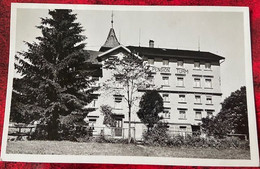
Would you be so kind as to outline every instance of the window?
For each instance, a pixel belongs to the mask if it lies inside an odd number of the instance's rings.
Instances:
[[[207,70],[211,70],[211,63],[205,63],[205,69]]]
[[[177,86],[184,86],[184,78],[182,77],[177,77]]]
[[[97,99],[93,99],[92,102],[92,107],[95,108],[96,108],[96,105]]]
[[[149,82],[148,87],[155,85],[154,84],[154,76],[148,76],[147,78],[148,84]]]
[[[196,61],[194,63],[194,69],[200,69],[200,62]]]
[[[184,137],[186,137],[186,135],[187,127],[185,126],[179,126],[179,134]]]
[[[96,122],[96,119],[89,119],[89,122]]]
[[[212,97],[211,96],[207,96],[206,99],[206,104],[212,104]]]
[[[123,128],[121,127],[123,126],[122,119],[115,119],[116,124],[115,127]]]
[[[177,67],[182,67],[180,68],[184,67],[184,62],[182,61],[177,61]]]
[[[188,127],[184,126],[179,126],[180,131],[186,131],[186,128]]]
[[[195,95],[195,104],[201,104],[201,96],[199,95]]]
[[[207,117],[212,118],[213,116],[213,114],[214,110],[206,110],[207,114]]]
[[[117,109],[122,109],[122,105],[121,104],[122,100],[122,96],[115,96],[114,98],[115,104],[114,108]]]
[[[97,105],[98,95],[92,94],[91,96],[92,98],[92,102],[91,100],[90,107],[93,108],[97,108]]]
[[[164,109],[163,112],[163,118],[168,119],[170,119],[170,109]]]
[[[115,85],[116,88],[123,88],[123,82],[122,84],[123,76],[120,74],[116,74],[115,77],[116,84]]]
[[[184,110],[179,110],[179,119],[186,119],[186,111]]]
[[[163,96],[163,101],[165,102],[169,102],[169,94],[165,94],[161,95]]]
[[[163,85],[168,86],[169,86],[169,77],[165,76],[162,77],[163,81]]]
[[[202,114],[201,110],[195,110],[195,119],[197,120],[201,120],[202,118]]]
[[[91,118],[87,120],[89,121],[89,126],[93,127],[93,129],[97,119]]]
[[[148,64],[153,65],[154,63],[154,59],[148,59]]]
[[[169,60],[163,60],[163,65],[169,65]]]
[[[186,102],[185,95],[179,95],[179,102],[183,102],[181,103]]]
[[[205,79],[205,88],[212,88],[212,80],[210,79]]]
[[[199,78],[194,78],[194,87],[199,87],[197,88],[201,87],[201,79]]]

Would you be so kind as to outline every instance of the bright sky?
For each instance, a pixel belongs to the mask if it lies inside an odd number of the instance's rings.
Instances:
[[[148,46],[148,41],[152,38],[155,42],[155,47],[159,47],[176,49],[198,50],[199,47],[201,51],[206,51],[217,54],[226,58],[224,63],[221,64],[221,78],[222,84],[221,89],[223,93],[223,99],[231,94],[231,92],[240,88],[240,86],[245,85],[244,40],[243,16],[242,12],[202,12],[192,11],[188,12],[174,11],[125,11],[113,10],[114,16],[114,29],[121,44],[126,45],[139,45],[139,40],[141,46]],[[111,26],[111,10],[73,10],[78,16],[77,21],[81,23],[85,30],[84,33],[87,37],[87,49],[98,50],[104,44]],[[35,37],[40,36],[40,32],[35,26],[40,24],[40,17],[44,17],[48,16],[48,10],[44,9],[17,9],[16,41],[16,51],[22,51],[27,49],[23,41],[31,42],[35,41]]]

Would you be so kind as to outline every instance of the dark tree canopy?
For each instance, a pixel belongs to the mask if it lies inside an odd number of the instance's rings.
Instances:
[[[203,123],[202,126],[205,132],[209,134],[223,136],[229,134],[235,133],[236,134],[247,134],[247,136],[249,132],[248,129],[248,115],[247,110],[246,91],[246,87],[244,86],[238,90],[234,92],[232,92],[230,96],[225,99],[222,104],[222,108],[220,112],[215,116],[217,117],[203,119]]]
[[[21,74],[22,78],[14,80],[14,90],[13,94],[18,96],[13,98],[12,103],[12,108],[11,117],[16,116],[12,113],[19,111],[21,115],[29,112],[38,114],[40,113],[44,123],[48,125],[49,130],[48,139],[56,139],[58,124],[60,115],[67,115],[73,112],[84,113],[83,107],[91,101],[90,97],[89,97],[92,91],[89,86],[90,82],[87,77],[89,77],[91,72],[87,69],[89,65],[83,62],[90,56],[84,51],[85,44],[81,43],[87,38],[81,34],[83,29],[80,23],[76,23],[76,14],[73,14],[71,10],[55,9],[57,10],[49,10],[49,18],[41,18],[41,25],[36,27],[42,31],[42,36],[37,37],[38,43],[34,42],[33,43],[25,42],[29,48],[27,51],[19,52],[17,56],[15,56],[18,62],[15,66],[17,72]],[[19,106],[20,110],[16,110]]]
[[[139,108],[140,108],[137,114],[140,119],[148,128],[149,129],[153,127],[161,118],[159,117],[159,113],[163,112],[163,100],[159,93],[155,90],[150,90],[152,91],[146,91],[142,97],[139,104]]]

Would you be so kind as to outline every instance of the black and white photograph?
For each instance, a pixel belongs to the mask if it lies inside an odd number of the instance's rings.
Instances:
[[[259,161],[254,94],[253,88],[250,37],[249,10],[245,7],[220,7],[134,6],[78,5],[12,3],[10,50],[7,96],[1,156],[2,161],[85,163],[142,164],[220,166],[259,166]]]

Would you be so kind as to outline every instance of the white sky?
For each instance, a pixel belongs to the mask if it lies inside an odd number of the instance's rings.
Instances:
[[[217,54],[226,58],[224,63],[221,64],[221,78],[222,84],[221,89],[223,93],[223,99],[231,94],[230,92],[235,91],[245,84],[245,70],[244,43],[243,12],[202,12],[158,11],[154,12],[128,11],[122,11],[114,10],[114,27],[117,37],[121,44],[126,45],[139,45],[139,38],[141,46],[148,46],[148,41],[152,38],[155,42],[155,47],[159,47],[177,49],[197,50],[200,43],[200,51],[206,51]],[[101,10],[97,11],[93,10],[74,10],[74,13],[78,14],[77,22],[81,23],[85,30],[83,34],[87,36],[87,49],[98,50],[104,44],[111,26],[111,10]],[[34,27],[40,25],[40,17],[44,17],[48,16],[48,10],[44,9],[17,9],[16,39],[16,51],[22,51],[27,49],[23,41],[31,42],[35,41],[35,37],[40,36],[40,30]]]

